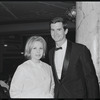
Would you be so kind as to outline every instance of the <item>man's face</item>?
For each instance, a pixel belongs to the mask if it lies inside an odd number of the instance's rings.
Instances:
[[[63,27],[63,23],[62,22],[58,22],[56,23],[52,23],[51,26],[51,36],[54,40],[55,42],[59,42],[64,40],[66,37],[66,35]]]

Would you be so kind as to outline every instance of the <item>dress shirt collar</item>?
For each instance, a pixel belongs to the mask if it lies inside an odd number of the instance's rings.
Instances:
[[[66,48],[67,42],[67,38],[66,41],[61,45],[62,49],[65,48]],[[57,44],[56,47],[57,48],[58,48]]]

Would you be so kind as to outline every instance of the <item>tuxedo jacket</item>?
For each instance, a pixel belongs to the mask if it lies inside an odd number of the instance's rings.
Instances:
[[[81,44],[75,43],[72,42],[68,40],[67,45],[67,49],[66,51],[64,60],[63,65],[61,77],[61,78],[59,81],[57,74],[54,61],[55,47],[50,50],[49,55],[50,64],[52,68],[55,83],[54,96],[56,98],[99,98],[99,89],[98,78],[97,78],[95,69],[92,61],[90,52],[87,47]]]

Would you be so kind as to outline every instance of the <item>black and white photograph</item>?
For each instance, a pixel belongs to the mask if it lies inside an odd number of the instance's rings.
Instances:
[[[6,98],[6,99],[15,98],[27,98],[31,99],[38,98],[44,98],[48,99],[53,98],[59,99],[70,98],[100,98],[100,39],[100,2],[92,1],[91,2],[87,1],[32,1],[25,0],[27,1],[0,1],[0,97],[1,99]]]

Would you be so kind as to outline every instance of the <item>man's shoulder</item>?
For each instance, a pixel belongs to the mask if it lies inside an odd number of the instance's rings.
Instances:
[[[85,45],[80,43],[72,42],[73,46],[82,48],[87,46]]]
[[[52,52],[55,48],[56,47],[52,47],[49,51],[50,52]]]
[[[49,56],[50,58],[52,54],[53,56],[53,54],[55,47],[52,47],[49,51]]]
[[[88,50],[87,46],[83,44],[74,42],[72,42],[72,48],[77,51],[78,50],[79,51],[84,50]]]

